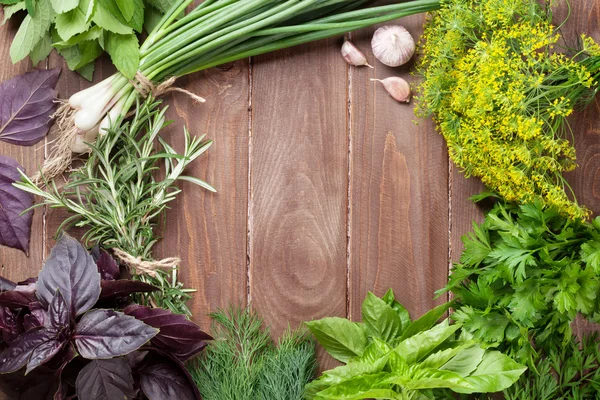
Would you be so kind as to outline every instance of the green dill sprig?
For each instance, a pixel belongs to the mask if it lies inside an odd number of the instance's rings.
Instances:
[[[160,101],[149,98],[138,105],[135,114],[130,121],[118,119],[105,134],[99,135],[95,144],[90,145],[90,154],[84,166],[74,171],[63,188],[59,188],[55,181],[45,181],[46,191],[34,184],[24,173],[21,182],[15,186],[42,198],[42,202],[33,207],[46,206],[53,208],[63,208],[73,214],[58,227],[59,232],[73,226],[86,228],[83,239],[87,245],[99,244],[106,248],[115,248],[146,261],[152,260],[152,248],[159,239],[155,230],[162,214],[181,191],[175,183],[184,179],[212,191],[212,187],[198,178],[182,175],[187,166],[205,152],[213,142],[199,137],[194,137],[184,128],[184,149],[181,155],[159,136],[160,131],[169,124],[165,119],[166,107],[160,108]],[[134,275],[135,279],[157,286],[161,290],[137,299],[148,305],[166,308],[177,313],[191,315],[186,303],[193,290],[185,289],[177,278],[177,269],[169,271],[157,270],[156,276],[144,275]],[[157,141],[162,149],[156,150]]]
[[[263,329],[263,320],[248,308],[217,312],[211,315],[214,321],[212,334],[215,339],[199,358],[192,362],[188,368],[202,395],[204,400],[302,400],[305,385],[313,379],[316,369],[316,363],[314,343],[304,330],[292,331],[288,329],[278,341],[277,347],[271,340],[268,329]]]

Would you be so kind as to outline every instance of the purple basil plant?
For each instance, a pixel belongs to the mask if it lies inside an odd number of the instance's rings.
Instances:
[[[141,399],[160,400],[164,399],[195,400],[200,399],[199,392],[183,363],[203,349],[212,338],[191,321],[165,310],[130,304],[129,294],[158,290],[149,284],[128,280],[119,280],[119,267],[108,253],[95,248],[91,255],[79,242],[65,234],[56,244],[38,277],[17,284],[0,277],[0,389],[14,399],[69,399],[88,400]]]

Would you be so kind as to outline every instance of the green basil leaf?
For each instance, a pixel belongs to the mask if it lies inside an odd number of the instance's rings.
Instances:
[[[347,319],[336,317],[330,317],[305,323],[324,349],[334,358],[342,362],[347,362],[353,357],[362,355],[367,347],[368,341],[365,329],[362,324],[349,321]]]
[[[398,394],[389,387],[392,385],[383,383],[384,380],[389,377],[389,373],[377,373],[379,374],[366,375],[345,381],[320,392],[317,395],[317,399],[321,398],[332,399],[343,399],[348,400],[361,399],[384,398],[394,399],[398,398]]]
[[[34,48],[30,54],[30,58],[34,66],[44,60],[48,57],[52,50],[52,38],[50,32],[46,32],[46,33]]]
[[[127,22],[131,21],[131,19],[133,16],[135,8],[135,3],[130,0],[116,0],[116,3],[123,16]]]
[[[371,335],[386,342],[390,342],[398,337],[402,334],[402,322],[399,316],[394,309],[383,300],[374,295],[373,293],[369,292],[364,301],[362,307],[362,318],[363,322],[367,327]]]
[[[60,14],[65,13],[74,9],[78,7],[79,3],[79,0],[51,0],[52,6],[54,10],[57,14]]]
[[[434,308],[426,313],[420,318],[411,323],[403,333],[401,340],[406,339],[420,332],[425,331],[429,329],[434,326],[439,319],[443,316],[450,307],[450,303],[446,303],[441,305]]]
[[[482,360],[475,371],[463,379],[473,387],[473,390],[463,389],[455,389],[456,392],[463,393],[490,392],[494,392],[501,391],[509,387],[516,382],[527,368],[511,359],[511,358],[497,351],[489,351],[484,355]]]
[[[89,24],[86,20],[86,15],[78,8],[77,8],[65,13],[57,15],[55,22],[56,29],[63,41],[67,41],[75,35],[85,32],[89,28]]]
[[[26,8],[28,12],[29,15],[34,16],[36,12],[34,0],[25,0]]]
[[[439,389],[445,388],[455,390],[453,391],[464,390],[469,390],[472,388],[471,384],[464,379],[459,375],[450,371],[443,371],[432,369],[413,368],[414,377],[397,377],[391,378],[386,381],[387,383],[400,385],[404,388],[410,390]]]
[[[3,5],[12,5],[20,2],[21,1],[25,2],[23,1],[25,0],[0,0],[0,4]]]
[[[448,362],[458,354],[462,351],[475,345],[475,341],[469,341],[459,344],[459,345],[435,352],[429,355],[426,359],[421,362],[421,367],[425,368],[429,368],[438,369]],[[462,335],[465,331],[464,330],[460,332]]]
[[[454,372],[462,377],[466,377],[474,371],[480,363],[486,351],[478,345],[474,345],[469,348],[464,349],[457,354],[453,358],[443,365],[440,369]]]
[[[131,34],[133,31],[133,29],[114,15],[110,10],[106,8],[106,1],[97,1],[95,7],[95,11],[92,17],[92,21],[104,29],[111,32],[124,35]]]
[[[121,73],[130,79],[133,79],[138,70],[140,58],[139,46],[137,37],[133,34],[125,35],[120,35],[109,32],[107,36],[106,45],[106,50],[109,54],[113,63]]]
[[[39,0],[36,4],[36,12],[34,16],[28,14],[23,21],[13,40],[10,50],[10,56],[13,63],[20,61],[30,54],[49,29],[54,18],[55,14],[48,0]]]
[[[85,15],[86,21],[87,23],[91,22],[95,7],[96,1],[94,0],[80,0],[79,4],[79,8],[84,15]]]
[[[437,348],[449,338],[453,336],[456,331],[460,328],[460,324],[449,325],[449,321],[446,320],[441,323],[428,330],[416,334],[402,341],[394,350],[396,352],[409,364],[420,361]]]
[[[19,1],[19,2],[3,7],[4,17],[2,24],[3,26],[6,22],[6,21],[10,19],[16,12],[26,10],[26,8],[25,1]]]

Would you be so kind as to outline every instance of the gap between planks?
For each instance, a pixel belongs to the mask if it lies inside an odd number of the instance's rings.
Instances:
[[[248,139],[247,184],[247,211],[246,242],[246,272],[247,276],[246,287],[246,300],[247,306],[250,306],[252,301],[252,295],[251,291],[252,281],[251,265],[252,261],[251,246],[251,235],[253,224],[252,201],[252,147],[253,107],[253,58],[249,56],[248,63]]]

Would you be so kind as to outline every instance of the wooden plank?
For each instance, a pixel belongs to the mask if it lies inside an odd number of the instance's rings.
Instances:
[[[41,268],[44,243],[44,209],[37,209],[34,214],[32,225],[32,233],[30,243],[29,256],[18,250],[0,247],[0,275],[14,281],[19,281],[36,275]],[[12,64],[9,54],[10,46],[19,24],[11,20],[0,27],[0,76],[0,82],[32,69],[29,59],[24,60],[15,65]],[[0,141],[0,154],[11,157],[21,164],[29,172],[35,171],[38,165],[44,160],[44,140],[32,146],[21,146],[13,145]],[[41,62],[38,68],[46,68],[45,62]],[[1,11],[0,18],[4,18]]]
[[[301,322],[327,316],[346,316],[346,221],[348,170],[348,150],[346,121],[347,85],[345,64],[338,52],[339,40],[326,40],[256,58],[253,69],[250,205],[250,296],[253,304],[272,327],[275,335],[280,334],[289,324],[296,328]],[[324,363],[320,367],[327,368],[331,364]]]
[[[370,42],[374,29],[368,29],[354,34],[353,39],[375,68],[351,68],[351,154],[350,255],[350,316],[357,321],[360,317],[362,302],[368,290],[380,296],[391,287],[395,292],[398,300],[406,306],[415,318],[445,299],[433,300],[434,291],[444,286],[447,278],[448,236],[448,161],[442,138],[435,132],[431,121],[419,121],[418,125],[414,124],[413,105],[399,104],[389,96],[381,85],[370,81],[371,77],[381,79],[391,76],[399,76],[414,82],[409,72],[415,66],[412,62],[399,68],[389,68],[376,61],[372,55]],[[417,39],[422,33],[423,16],[415,16],[398,21]]]
[[[182,131],[184,123],[194,135],[206,134],[208,139],[214,140],[213,146],[198,160],[192,164],[186,174],[201,178],[213,185],[219,192],[214,194],[187,182],[180,184],[183,191],[171,210],[167,211],[167,223],[162,233],[164,238],[157,246],[156,257],[178,256],[182,258],[180,279],[188,286],[197,290],[190,305],[196,321],[206,328],[210,321],[207,314],[221,308],[246,305],[247,291],[247,201],[248,179],[248,63],[243,60],[227,70],[215,68],[180,80],[177,84],[206,98],[207,102],[200,105],[181,94],[176,94],[167,102],[171,106],[168,116],[176,122],[165,130],[164,138],[178,150],[182,151],[183,137]]]

